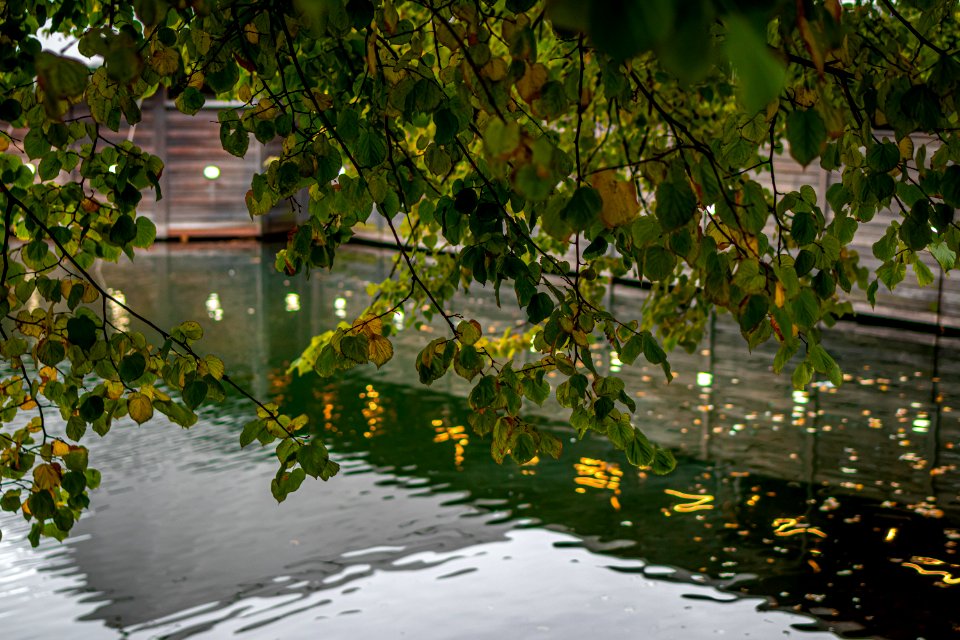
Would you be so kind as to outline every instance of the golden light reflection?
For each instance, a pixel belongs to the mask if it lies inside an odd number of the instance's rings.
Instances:
[[[124,306],[127,301],[125,295],[121,290],[117,289],[108,288],[107,291],[113,299],[108,298],[107,303],[108,313],[110,321],[118,331],[127,331],[130,326],[130,318]]]
[[[443,420],[435,419],[430,422],[436,433],[433,440],[434,443],[454,442],[454,460],[457,470],[462,470],[465,454],[465,448],[469,443],[469,438],[466,430],[464,426],[460,425],[449,427],[444,427]]]
[[[574,490],[578,493],[585,493],[588,488],[613,491],[613,494],[610,499],[611,506],[616,510],[620,510],[621,506],[617,497],[621,494],[620,486],[623,472],[617,463],[586,457],[581,457],[578,463],[573,464],[578,475],[574,479],[574,483],[578,485]]]
[[[931,566],[943,566],[948,563],[935,558],[918,556],[913,556],[910,562],[903,563],[903,566],[913,569],[919,574],[941,577],[941,582],[945,585],[953,585],[960,584],[960,576],[955,577],[953,573],[942,569],[931,570],[920,566],[921,564]],[[953,567],[956,565],[949,565]]]
[[[823,538],[828,537],[823,531],[806,523],[802,523],[798,518],[779,518],[773,521],[774,533],[780,537],[785,537],[802,534],[811,534]]]
[[[691,500],[692,502],[679,504],[672,506],[673,510],[679,513],[685,513],[703,510],[709,510],[715,507],[709,503],[714,501],[714,496],[709,494],[689,494],[671,489],[667,489],[663,492],[669,495],[687,500]]]
[[[359,399],[368,401],[363,406],[361,410],[362,415],[366,420],[367,428],[363,434],[364,437],[369,439],[377,435],[382,426],[384,410],[378,401],[380,394],[374,389],[373,385],[368,384],[363,392],[359,393]]]
[[[892,542],[896,537],[899,529],[895,527],[891,527],[888,531],[885,537],[885,542]]]

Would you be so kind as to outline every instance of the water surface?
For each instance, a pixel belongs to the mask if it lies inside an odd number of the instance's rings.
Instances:
[[[849,379],[840,389],[822,383],[806,393],[793,393],[788,378],[769,374],[770,351],[749,355],[735,328],[720,318],[700,352],[672,356],[677,378],[666,386],[657,367],[621,370],[638,401],[635,423],[682,458],[678,472],[663,478],[640,474],[599,438],[568,443],[561,460],[498,466],[489,457],[489,444],[468,431],[463,382],[449,377],[426,389],[414,382],[412,358],[429,336],[409,328],[399,333],[396,360],[383,371],[358,368],[332,382],[287,376],[286,365],[313,334],[361,311],[363,285],[388,273],[392,256],[363,250],[344,255],[336,274],[289,279],[272,272],[271,249],[257,245],[165,246],[122,267],[105,267],[98,276],[130,304],[166,325],[197,318],[207,329],[206,345],[258,394],[310,415],[344,468],[329,484],[311,481],[279,507],[268,492],[274,465],[268,449],[238,449],[237,438],[250,409],[236,399],[206,410],[190,431],[157,421],[140,427],[121,421],[93,451],[93,464],[104,470],[103,486],[68,542],[29,549],[23,520],[0,515],[0,626],[10,638],[306,638],[314,636],[372,638],[578,637],[587,634],[625,634],[658,639],[820,637],[947,638],[956,628],[958,505],[957,343],[936,338],[840,324],[827,338]],[[461,299],[458,310],[480,320],[488,334],[516,323],[516,308],[487,306],[479,299]],[[548,406],[532,417],[568,441],[561,413]],[[624,313],[636,313],[640,293],[619,288],[610,301]],[[604,353],[601,368],[617,370],[616,358]],[[116,308],[114,322],[130,321]]]

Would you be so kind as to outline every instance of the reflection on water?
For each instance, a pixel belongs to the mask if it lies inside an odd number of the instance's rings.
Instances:
[[[960,579],[957,456],[957,343],[841,326],[827,340],[849,377],[842,389],[821,383],[802,393],[768,372],[772,352],[748,356],[736,328],[718,321],[700,353],[674,355],[675,381],[665,386],[659,369],[625,367],[620,372],[638,399],[637,423],[653,438],[679,452],[681,468],[666,479],[639,473],[605,442],[593,439],[569,446],[561,458],[499,467],[490,459],[488,443],[467,429],[463,382],[447,378],[426,389],[411,381],[412,359],[425,337],[412,329],[399,332],[396,362],[382,372],[360,368],[333,382],[287,377],[284,366],[315,332],[359,312],[364,284],[390,272],[390,256],[361,251],[341,263],[337,278],[287,279],[271,272],[268,247],[232,245],[206,248],[167,246],[122,268],[103,268],[104,282],[138,309],[170,326],[185,318],[204,321],[208,346],[258,393],[310,415],[344,468],[329,484],[309,484],[278,507],[268,491],[274,469],[269,450],[239,450],[235,443],[247,409],[235,402],[207,410],[190,431],[159,424],[117,426],[92,454],[106,472],[93,506],[67,543],[29,550],[23,526],[4,513],[0,560],[0,627],[13,638],[118,637],[358,637],[571,637],[608,632],[654,638],[875,636],[893,638],[950,638],[960,620],[954,604]],[[468,299],[457,302],[490,333],[514,326],[515,312]],[[557,413],[548,407],[533,419],[569,439]],[[636,293],[616,289],[611,302],[626,311],[638,307]],[[614,354],[605,354],[604,368],[621,368]]]

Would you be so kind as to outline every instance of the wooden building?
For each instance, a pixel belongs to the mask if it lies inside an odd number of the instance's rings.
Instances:
[[[296,224],[297,214],[293,202],[284,202],[268,215],[251,218],[243,201],[253,173],[261,171],[272,149],[253,140],[245,158],[237,158],[224,151],[220,143],[217,110],[234,104],[209,101],[197,115],[190,116],[180,113],[171,101],[158,94],[142,104],[142,122],[110,136],[118,140],[126,139],[164,160],[165,168],[161,181],[164,198],[156,202],[147,192],[138,212],[150,217],[156,225],[159,239],[260,237],[284,233]],[[863,291],[855,291],[849,298],[858,314],[882,316],[905,322],[960,329],[960,285],[957,278],[944,274],[933,257],[925,253],[922,258],[937,278],[932,285],[920,288],[911,268],[893,293],[881,285],[875,310],[869,304]],[[830,185],[841,180],[839,172],[827,172],[815,164],[803,169],[786,154],[774,158],[778,194],[794,191],[804,184],[813,185],[818,194],[819,203],[829,221],[833,214],[825,197]],[[891,221],[901,219],[900,211],[885,210],[863,226],[848,249],[858,253],[864,266],[873,271],[881,264],[873,255],[872,245],[881,238]],[[360,238],[392,244],[393,239],[384,221],[376,214],[356,231]],[[754,177],[768,188],[772,187],[769,173],[757,171]],[[932,140],[917,140],[917,143],[931,144]],[[23,132],[13,132],[13,136],[22,138]],[[301,201],[303,213],[307,203]]]

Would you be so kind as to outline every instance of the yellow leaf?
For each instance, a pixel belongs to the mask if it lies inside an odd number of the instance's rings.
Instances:
[[[815,67],[821,76],[823,76],[824,70],[824,55],[818,41],[817,35],[811,25],[804,15],[798,16],[798,25],[799,31],[809,53]]]
[[[151,400],[145,395],[140,393],[132,393],[128,399],[127,406],[130,417],[139,424],[142,424],[150,419],[153,415],[153,408]]]
[[[192,73],[188,81],[188,86],[192,87],[198,90],[202,90],[205,80],[205,75],[201,72],[197,71]]]
[[[28,505],[28,501],[24,500],[21,505],[22,510],[24,514],[29,516],[33,514],[32,513],[29,508]]]
[[[308,417],[306,414],[302,414],[291,420],[287,427],[288,431],[294,432],[299,430],[305,426],[308,422]]]
[[[463,25],[458,23],[451,24],[446,22],[440,22],[441,28],[435,29],[434,35],[438,42],[452,52],[456,51],[459,47],[463,39],[465,31]]]
[[[208,372],[214,379],[221,380],[225,372],[225,366],[221,359],[213,355],[206,355],[204,361]]]
[[[493,58],[481,69],[481,73],[487,78],[495,82],[502,80],[508,74],[508,66],[505,60],[501,58]]]
[[[279,110],[274,105],[271,99],[267,98],[262,98],[256,106],[254,114],[258,119],[267,120],[275,120],[279,115]]]
[[[785,302],[785,289],[782,283],[778,281],[776,284],[775,293],[775,304],[778,308],[782,308]]]
[[[244,33],[247,40],[249,42],[252,44],[258,44],[260,36],[259,31],[253,23],[248,23],[244,28]]]
[[[19,407],[20,409],[25,411],[34,409],[38,406],[36,402],[33,398],[28,397]]]
[[[149,66],[161,77],[171,76],[178,71],[180,58],[176,50],[168,48],[164,48],[153,52],[148,62]]]
[[[908,160],[912,159],[914,152],[914,145],[913,140],[908,136],[906,136],[899,141],[898,145],[900,152],[900,156],[901,160]]]
[[[60,440],[55,440],[52,445],[52,452],[54,456],[58,457],[62,457],[67,454],[70,450],[70,446],[66,443]]]
[[[364,314],[353,323],[353,331],[357,333],[363,333],[369,338],[376,336],[382,335],[382,323],[381,318],[371,314]]]
[[[4,134],[5,135],[0,135],[0,153],[4,152],[8,149],[9,145],[9,140],[8,136]]]
[[[591,185],[600,193],[603,203],[600,215],[602,220],[607,228],[614,228],[628,224],[637,218],[639,214],[639,204],[637,198],[635,184],[631,181],[623,180],[612,170],[597,172],[591,178]]]
[[[43,464],[36,467],[33,471],[34,481],[37,487],[42,490],[47,490],[59,486],[61,482],[61,477],[59,467],[51,464]]]
[[[115,400],[121,397],[124,392],[124,385],[119,381],[108,381],[103,382],[109,399]]]
[[[81,299],[83,303],[90,303],[94,302],[97,298],[99,294],[97,290],[94,286],[84,282],[84,292]]]
[[[45,366],[40,369],[39,374],[41,378],[44,382],[57,379],[57,370],[53,367],[49,366]]]
[[[394,350],[391,341],[379,335],[375,335],[369,338],[368,347],[368,358],[379,368],[393,357]]]
[[[519,93],[523,100],[530,103],[540,95],[540,91],[548,79],[548,72],[546,67],[542,63],[537,63],[533,65],[527,65],[524,75],[517,81],[516,86]]]

